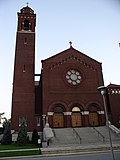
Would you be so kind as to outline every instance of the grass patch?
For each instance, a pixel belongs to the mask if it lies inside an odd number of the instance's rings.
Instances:
[[[0,157],[8,157],[23,156],[38,155],[42,154],[41,153],[41,149],[40,152],[38,148],[36,145],[30,144],[24,146],[20,146],[16,144],[13,144],[9,145],[0,145],[0,151],[4,151],[2,152],[0,152]],[[29,149],[27,150],[23,150],[25,149]],[[30,149],[34,149],[33,150],[29,150]],[[22,151],[20,150],[23,149]],[[8,151],[9,150],[11,151]]]
[[[9,157],[22,156],[26,156],[35,155],[39,155],[42,153],[38,151],[40,150],[32,150],[30,151],[19,151],[5,152],[0,152],[0,157]]]
[[[36,145],[30,144],[24,146],[20,146],[16,144],[13,144],[9,145],[0,145],[0,150],[9,150],[22,149],[28,149],[37,148]]]

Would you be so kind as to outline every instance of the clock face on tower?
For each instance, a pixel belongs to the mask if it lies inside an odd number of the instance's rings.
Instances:
[[[66,79],[68,83],[75,86],[80,84],[81,80],[81,76],[79,71],[75,69],[71,69],[67,71],[66,74]]]

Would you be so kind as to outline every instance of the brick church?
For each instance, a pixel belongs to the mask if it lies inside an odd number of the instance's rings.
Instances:
[[[98,86],[103,86],[104,84],[102,69],[102,64],[94,59],[79,51],[73,47],[71,41],[69,48],[46,59],[41,61],[42,65],[41,73],[36,75],[35,70],[35,37],[36,15],[32,9],[28,5],[18,12],[18,24],[16,36],[15,60],[14,65],[13,91],[12,96],[12,110],[11,114],[12,130],[18,131],[21,120],[24,119],[26,123],[27,131],[32,132],[34,128],[41,132],[46,121],[48,122],[51,128],[61,128],[76,127],[97,126],[101,126],[105,125],[105,116],[104,111],[103,100],[101,95],[97,89]],[[111,120],[116,126],[120,127],[119,123],[120,119],[120,110],[118,113],[120,101],[120,86],[111,84],[108,86],[110,93],[110,102],[113,108],[109,107],[109,115]],[[39,76],[39,81],[35,81],[35,76]]]

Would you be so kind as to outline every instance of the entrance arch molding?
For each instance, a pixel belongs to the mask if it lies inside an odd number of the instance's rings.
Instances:
[[[58,106],[62,108],[64,113],[65,111],[66,113],[67,108],[67,104],[65,102],[59,101],[55,101],[57,102],[53,102],[52,105],[51,103],[48,109],[48,112],[54,112],[55,107],[59,107]]]
[[[98,110],[96,111],[100,111],[103,110],[101,106],[98,102],[89,102],[86,106],[86,110],[88,111],[92,110],[90,111],[94,110],[90,107],[93,106]]]
[[[82,113],[84,110],[83,106],[78,102],[71,102],[69,105],[69,109],[71,113],[71,126],[74,127],[81,127],[83,124],[83,118]]]
[[[72,112],[72,110],[74,107],[78,107],[80,110],[80,112],[84,111],[84,105],[77,101],[75,101],[71,102],[68,106],[69,110],[69,112]]]
[[[53,103],[49,106],[48,112],[51,112],[52,114],[51,120],[52,122],[51,121],[53,128],[63,128],[65,125],[65,118],[64,113],[66,112],[67,108],[67,107],[66,103],[59,101],[57,101]]]
[[[100,124],[100,118],[98,112],[99,111],[101,111],[101,107],[96,103],[89,103],[89,105],[87,106],[89,113],[89,125],[92,126],[99,126]]]

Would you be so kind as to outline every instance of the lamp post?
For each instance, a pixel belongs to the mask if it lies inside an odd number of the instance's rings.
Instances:
[[[45,141],[45,137],[44,130],[45,124],[46,122],[45,121],[46,115],[42,115],[43,119],[42,118],[43,122],[43,143]]]
[[[112,141],[110,132],[109,123],[110,125],[108,118],[107,109],[106,96],[107,92],[106,94],[107,88],[108,87],[102,86],[101,86],[97,88],[100,92],[103,98],[104,107],[106,120],[106,125],[108,129],[108,132],[110,144],[111,152],[113,160],[115,160],[113,149],[112,145]]]
[[[46,115],[42,115],[43,119],[42,118],[43,122],[43,129],[45,126],[45,121]]]

